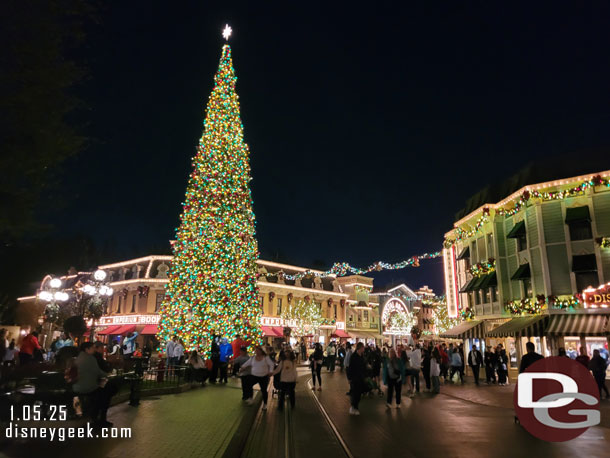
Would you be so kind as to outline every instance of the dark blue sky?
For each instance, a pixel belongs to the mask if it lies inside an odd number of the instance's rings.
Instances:
[[[216,2],[178,2],[135,1],[109,3],[100,14],[100,22],[90,32],[85,53],[92,73],[81,94],[90,109],[87,120],[94,143],[70,165],[64,188],[69,197],[56,222],[59,231],[92,234],[100,244],[110,240],[124,248],[125,257],[156,251],[173,237],[196,144],[201,135],[206,104],[220,56],[222,27],[228,22],[235,30],[231,41],[246,140],[251,149],[252,185],[261,257],[310,266],[316,259],[330,265],[337,260],[363,265],[379,260],[395,262],[420,253],[440,249],[443,237],[467,198],[485,186],[513,174],[532,160],[552,160],[557,153],[610,145],[610,37],[607,26],[610,11],[606,3],[516,2],[461,2],[448,5],[414,2],[400,6],[379,6],[375,3],[255,2],[216,7]],[[442,291],[441,260],[424,262],[422,267],[382,275],[380,281],[404,281],[416,287],[426,283]],[[609,166],[607,156],[600,155],[599,171]]]

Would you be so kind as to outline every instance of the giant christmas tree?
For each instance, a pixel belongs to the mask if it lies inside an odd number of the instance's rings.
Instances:
[[[224,44],[218,70],[215,76],[215,85],[208,102],[203,134],[199,142],[188,184],[180,223],[173,248],[174,255],[161,313],[159,337],[163,343],[174,334],[183,339],[187,350],[207,346],[212,331],[230,339],[237,334],[253,342],[261,342],[256,263],[258,251],[255,235],[255,218],[249,186],[250,179],[249,148],[244,142],[238,97],[235,91],[236,78],[232,62],[230,45]]]

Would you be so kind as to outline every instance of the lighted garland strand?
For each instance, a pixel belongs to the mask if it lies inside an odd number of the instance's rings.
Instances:
[[[598,244],[599,244],[601,248],[610,248],[610,237],[602,237],[597,239],[596,240]]]
[[[420,260],[433,259],[441,256],[441,252],[434,252],[432,253],[425,253],[421,255],[412,257],[397,263],[390,263],[379,261],[365,268],[352,267],[349,263],[345,262],[333,264],[332,268],[322,273],[309,271],[309,270],[292,275],[283,273],[279,275],[277,272],[260,274],[261,276],[270,277],[274,277],[281,275],[283,279],[292,280],[301,279],[305,277],[316,277],[343,276],[351,274],[360,275],[366,274],[373,271],[392,270],[402,269],[408,267],[420,267]]]
[[[610,179],[603,178],[599,175],[596,175],[574,187],[560,191],[543,192],[536,190],[528,191],[524,191],[519,198],[514,204],[512,208],[500,208],[495,210],[495,215],[508,217],[514,215],[523,209],[528,202],[533,199],[544,201],[560,200],[582,194],[588,189],[597,186],[603,186],[610,187]],[[444,247],[449,248],[459,241],[471,237],[480,231],[482,227],[489,219],[490,209],[485,207],[481,216],[476,222],[473,228],[466,230],[459,228],[455,228],[456,237],[452,239],[446,238],[444,242]]]
[[[543,295],[539,295],[535,298],[528,298],[520,300],[509,301],[505,307],[512,315],[537,314],[541,313],[543,306],[545,305],[550,308],[565,310],[569,309],[573,310],[579,308],[582,301],[579,295],[573,296],[562,296],[560,297],[552,295],[546,297]]]

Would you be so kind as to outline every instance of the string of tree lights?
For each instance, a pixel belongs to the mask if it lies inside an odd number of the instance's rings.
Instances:
[[[610,187],[610,179],[602,177],[601,175],[595,175],[573,187],[564,190],[554,191],[526,190],[514,202],[512,208],[503,207],[494,209],[495,215],[509,217],[515,215],[526,207],[527,203],[534,200],[545,201],[561,200],[583,194],[588,189],[598,186]],[[472,237],[480,231],[484,224],[488,222],[492,209],[486,207],[482,209],[482,214],[472,227],[468,229],[457,227],[455,230],[456,237],[452,238],[446,238],[444,242],[444,247],[449,248],[459,241]]]
[[[213,332],[231,339],[239,334],[248,342],[261,343],[260,317],[261,313],[257,295],[257,268],[258,248],[255,236],[255,218],[249,184],[250,180],[249,149],[244,140],[238,97],[235,91],[236,78],[233,66],[230,45],[224,44],[218,70],[214,78],[215,84],[207,105],[204,129],[193,163],[173,250],[174,257],[171,266],[165,297],[160,310],[159,338],[163,343],[175,335],[183,340],[187,349],[202,347],[208,343]],[[225,39],[231,34],[225,29]]]

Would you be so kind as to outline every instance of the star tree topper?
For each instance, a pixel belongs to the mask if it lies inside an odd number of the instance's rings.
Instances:
[[[223,28],[222,36],[228,41],[229,38],[232,33],[232,28],[227,24],[226,23],[224,30]]]

